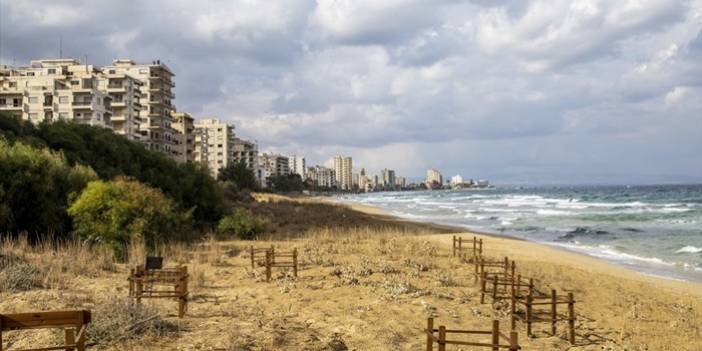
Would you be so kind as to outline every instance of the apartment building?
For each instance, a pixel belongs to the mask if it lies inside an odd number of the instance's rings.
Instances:
[[[279,176],[286,175],[290,174],[289,159],[285,156],[277,154],[262,153],[259,158],[259,163],[261,167],[265,169],[268,176]]]
[[[402,176],[397,176],[396,179],[395,186],[396,184],[395,189],[402,189],[406,188],[407,185],[406,178]]]
[[[289,161],[288,161],[291,174],[298,174],[302,179],[306,179],[306,161],[304,156],[298,156],[294,155],[289,157]]]
[[[125,74],[105,74],[103,71],[98,80],[99,91],[107,92],[111,99],[112,115],[111,122],[114,133],[125,136],[128,140],[141,141],[140,125],[142,121],[140,115],[142,108],[141,101],[141,88],[144,84],[137,79]]]
[[[141,139],[146,145],[148,149],[161,152],[176,160],[184,159],[179,153],[181,149],[178,145],[177,132],[173,127],[171,114],[175,109],[171,101],[175,98],[173,91],[175,85],[173,81],[174,74],[164,63],[157,61],[145,64],[138,64],[128,59],[116,59],[111,65],[102,67],[102,71],[109,76],[127,75],[141,82],[139,89],[141,93],[141,102],[142,108],[139,113]]]
[[[31,61],[29,67],[16,68],[5,66],[0,66],[0,111],[4,111],[33,123],[62,120],[102,127],[112,127],[112,113],[111,98],[108,93],[100,89],[101,72],[91,65],[83,64],[73,59],[48,59]]]
[[[331,188],[336,186],[336,178],[334,169],[330,168],[324,167],[318,165],[313,167],[310,167],[306,170],[307,178],[305,178],[310,180],[314,186],[321,188]]]
[[[256,142],[246,140],[238,138],[234,138],[232,151],[231,152],[231,158],[233,163],[243,162],[246,166],[248,168],[257,173],[259,167],[258,146]]]
[[[340,190],[351,190],[353,185],[353,167],[352,158],[350,157],[335,156],[333,159],[334,170],[335,172],[336,182]]]
[[[194,124],[194,160],[207,166],[213,176],[217,177],[220,169],[226,167],[233,162],[232,153],[235,141],[234,126],[215,118],[197,120]]]
[[[396,184],[396,180],[395,171],[393,170],[387,169],[383,169],[381,173],[382,177],[383,188],[387,190],[392,190],[394,189]]]
[[[189,114],[185,112],[172,112],[171,116],[173,120],[172,127],[178,132],[175,136],[175,143],[178,150],[178,162],[194,162],[195,140],[195,135],[194,118]]]
[[[430,169],[428,170],[427,171],[427,175],[426,180],[425,182],[428,188],[434,188],[441,187],[443,184],[443,178],[441,174],[438,170],[434,169]]]

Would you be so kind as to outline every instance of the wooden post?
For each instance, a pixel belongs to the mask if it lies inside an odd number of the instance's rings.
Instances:
[[[557,294],[555,289],[552,289],[551,294],[551,331],[553,336],[556,336],[556,332],[557,310]]]
[[[516,326],[516,316],[515,318],[516,310],[516,293],[513,285],[511,295],[511,316],[511,330],[515,330]]]
[[[131,268],[130,270],[130,274],[128,279],[129,285],[129,295],[131,298],[134,294],[134,274],[135,272],[134,268]]]
[[[187,282],[188,278],[187,270],[187,266],[180,267],[180,272],[178,281],[177,290],[179,296],[178,298],[179,306],[179,310],[178,314],[179,318],[183,318],[187,307],[187,300],[188,286]]]
[[[481,239],[483,238],[479,239],[479,252],[480,256],[482,256],[483,250],[483,239]]]
[[[569,327],[569,340],[572,345],[576,344],[575,343],[575,335],[574,331],[575,325],[575,320],[574,303],[573,293],[568,293],[568,305],[569,321],[568,319]]]
[[[445,326],[440,326],[439,329],[439,351],[445,351],[446,347],[446,330]]]
[[[463,251],[462,250],[462,237],[459,237],[458,240],[458,251],[460,255]]]
[[[472,252],[473,260],[475,260],[477,256],[477,239],[474,235],[473,240],[473,248]]]
[[[275,249],[273,245],[272,244],[270,249],[271,255],[271,263],[275,264]]]
[[[427,338],[426,347],[427,351],[433,351],[433,318],[429,317],[427,320]]]
[[[492,333],[492,350],[495,351],[499,351],[499,321],[497,320],[493,320]]]
[[[65,340],[64,340],[66,345],[74,345],[75,343],[75,329],[73,328],[67,328],[64,330],[65,336]],[[63,350],[67,351],[75,351],[75,347],[69,347]]]
[[[495,275],[493,281],[493,288],[492,295],[493,303],[496,301],[497,297],[498,283],[498,279],[497,275]]]
[[[518,351],[519,349],[518,339],[518,335],[516,331],[511,331],[510,336],[510,346],[509,351]]]
[[[474,277],[474,284],[478,282],[479,274],[479,264],[477,260],[475,261],[474,262],[474,266],[475,270]]]
[[[256,268],[255,267],[254,248],[252,244],[250,247],[251,266],[252,269]]]
[[[2,342],[2,329],[3,331],[2,323],[2,318],[0,318],[0,351],[4,350],[3,349]],[[429,351],[431,351],[430,349]]]
[[[272,270],[271,263],[271,253],[270,251],[266,251],[265,258],[266,276],[266,280],[269,281],[270,281],[271,277],[271,268]]]
[[[526,308],[526,313],[527,331],[527,335],[530,336],[532,335],[531,330],[531,326],[532,320],[531,322],[532,312],[532,301],[533,297],[532,296],[532,292],[530,291],[526,298],[527,299]]]
[[[80,325],[76,330],[77,330],[79,335],[79,339],[77,340],[76,341],[76,350],[79,351],[85,351],[85,330],[81,328],[85,327],[86,322],[84,318],[85,318],[85,314],[81,311],[79,315],[79,319]],[[84,332],[82,333],[79,331],[83,330]]]
[[[296,277],[297,279],[298,273],[298,266],[297,253],[297,249],[294,249],[293,252],[293,267],[294,277]]]
[[[456,237],[454,234],[453,239],[453,257],[456,257]]]
[[[135,278],[136,288],[136,300],[137,304],[141,304],[141,302],[143,291],[143,272],[141,269],[137,269]]]
[[[485,273],[482,273],[481,278],[481,294],[480,303],[483,304],[484,302],[484,297],[486,290],[486,277]]]

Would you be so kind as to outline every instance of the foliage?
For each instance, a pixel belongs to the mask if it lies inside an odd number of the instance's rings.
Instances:
[[[45,149],[37,149],[20,142],[10,144],[0,137],[0,230],[4,233],[17,233],[21,231],[27,231],[32,235],[32,239],[36,239],[38,234],[53,233],[63,233],[70,230],[70,218],[65,214],[71,199],[78,195],[83,188],[89,181],[98,178],[90,168],[79,165],[69,166],[62,155]]]
[[[74,232],[82,239],[92,242],[104,243],[112,247],[118,258],[124,259],[127,245],[131,239],[140,237],[144,239],[148,247],[152,250],[166,238],[184,220],[174,208],[174,203],[158,190],[133,180],[119,178],[114,181],[94,181],[89,183],[85,189],[68,210],[74,221]]]
[[[301,192],[304,187],[301,177],[297,174],[288,174],[286,175],[272,176],[268,178],[268,182],[269,186],[273,191],[280,192]]]
[[[226,167],[220,168],[218,176],[218,180],[223,181],[228,181],[234,183],[238,189],[242,190],[247,189],[253,191],[257,190],[258,186],[254,172],[246,166],[246,164],[242,161],[230,164]]]
[[[226,216],[221,219],[217,228],[218,233],[221,238],[236,237],[240,239],[247,240],[253,239],[258,235],[264,232],[266,224],[264,220],[258,217],[254,216],[248,211],[241,208],[236,208],[231,215]]]
[[[180,211],[192,211],[192,217],[195,225],[199,228],[213,226],[226,211],[218,184],[203,166],[190,163],[180,164],[160,153],[146,150],[143,144],[130,141],[108,129],[62,121],[41,124],[37,127],[13,117],[0,114],[0,134],[12,143],[19,142],[37,147],[47,147],[52,150],[61,151],[69,165],[80,164],[90,166],[101,179],[109,180],[119,176],[128,176],[152,187],[157,188],[173,200]],[[42,228],[34,225],[33,228],[20,227],[20,229]]]

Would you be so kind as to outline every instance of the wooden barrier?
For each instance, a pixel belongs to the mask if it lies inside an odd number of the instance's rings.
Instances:
[[[571,344],[575,344],[575,314],[574,309],[575,301],[572,293],[568,293],[567,298],[558,298],[556,290],[552,290],[550,296],[534,296],[532,291],[525,295],[521,295],[515,290],[512,295],[511,314],[511,326],[514,331],[517,320],[527,323],[527,335],[532,336],[532,323],[543,322],[547,322],[551,323],[551,331],[552,335],[556,336],[556,324],[560,321],[568,321],[568,339]],[[568,309],[567,315],[559,315],[557,309],[558,304],[566,304]],[[551,307],[548,311],[535,311],[534,307],[545,306]],[[524,311],[517,307],[519,305],[524,306]]]
[[[274,253],[275,249],[273,245],[272,244],[270,248],[255,248],[252,246],[250,246],[250,251],[251,269],[255,268],[255,264],[259,262],[259,265],[265,265],[265,254],[269,251]],[[257,261],[256,258],[257,256],[261,258],[261,260]]]
[[[514,295],[531,294],[533,295],[535,291],[533,279],[522,278],[520,274],[514,275],[514,269],[509,276],[504,276],[500,273],[492,273],[484,272],[480,279],[480,291],[481,295],[480,300],[480,304],[485,303],[485,297],[486,295],[491,297],[493,302],[506,299],[509,300]]]
[[[483,247],[483,239],[478,239],[474,236],[472,240],[472,247],[464,250],[463,245],[464,241],[462,237],[458,237],[454,235],[453,238],[453,256],[456,257],[457,255],[468,262],[472,262],[478,258],[482,257]]]
[[[293,250],[289,252],[272,251],[266,251],[265,261],[266,271],[266,277],[267,281],[270,281],[272,274],[272,267],[289,268],[293,268],[294,277],[298,277],[298,258],[297,249],[293,249]]]
[[[425,330],[427,336],[426,343],[426,351],[433,351],[434,342],[438,344],[438,351],[446,351],[446,345],[454,345],[473,346],[490,348],[494,351],[501,349],[506,349],[510,351],[516,351],[521,349],[518,343],[518,333],[512,330],[508,336],[500,331],[499,321],[495,320],[493,322],[492,330],[488,331],[456,330],[446,329],[446,326],[441,326],[437,329],[434,328],[434,323],[433,318],[428,318],[427,323],[427,327]],[[447,340],[447,334],[491,335],[491,343],[481,342],[474,342],[451,340]],[[506,343],[500,344],[503,339]]]
[[[145,269],[142,265],[130,270],[129,283],[129,296],[135,298],[137,303],[141,303],[142,298],[173,298],[178,300],[179,305],[178,314],[179,318],[183,317],[187,309],[188,297],[188,274],[186,266],[168,269]]]
[[[508,257],[503,257],[505,258],[500,260],[494,259],[488,259],[480,257],[473,262],[474,268],[474,281],[477,283],[481,276],[485,273],[498,273],[502,274],[506,277],[508,277],[511,269],[513,271],[517,268],[512,268],[516,265],[513,260],[510,264],[510,261]]]
[[[85,343],[85,334],[87,326],[91,321],[91,312],[87,310],[74,310],[70,311],[38,312],[13,314],[0,314],[0,351],[3,351],[2,340],[2,331],[9,331],[52,328],[64,328],[64,344],[59,346],[11,350],[14,351],[32,351],[61,350],[82,351],[86,350]]]

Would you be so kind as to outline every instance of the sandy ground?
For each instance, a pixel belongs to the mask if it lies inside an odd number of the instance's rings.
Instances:
[[[186,318],[177,319],[175,301],[147,302],[178,330],[132,338],[126,337],[116,342],[93,346],[98,350],[424,350],[425,338],[422,332],[428,316],[435,317],[436,323],[455,329],[489,330],[493,319],[500,320],[505,332],[509,321],[508,306],[501,302],[480,304],[477,286],[473,282],[473,267],[451,256],[451,234],[410,235],[374,230],[320,230],[299,239],[285,241],[247,242],[209,242],[194,248],[173,249],[165,258],[169,264],[187,264],[191,273],[192,298]],[[515,258],[520,274],[536,279],[539,289],[574,293],[576,301],[576,346],[567,343],[565,324],[559,324],[557,336],[552,336],[546,324],[535,324],[533,339],[525,336],[525,325],[517,324],[522,350],[702,350],[702,286],[694,284],[648,277],[595,259],[520,240],[483,236],[485,256]],[[0,313],[67,308],[95,308],[126,296],[126,266],[120,264],[115,271],[90,277],[78,275],[51,289],[37,289],[26,292],[0,294]],[[247,248],[252,244],[258,247],[276,246],[278,250],[298,248],[303,265],[296,280],[287,272],[276,270],[273,282],[265,282],[263,267],[251,268]],[[9,332],[2,339],[17,347],[46,342],[54,334]],[[465,347],[449,347],[448,350],[473,350]],[[463,238],[470,239],[474,234],[462,233]]]

